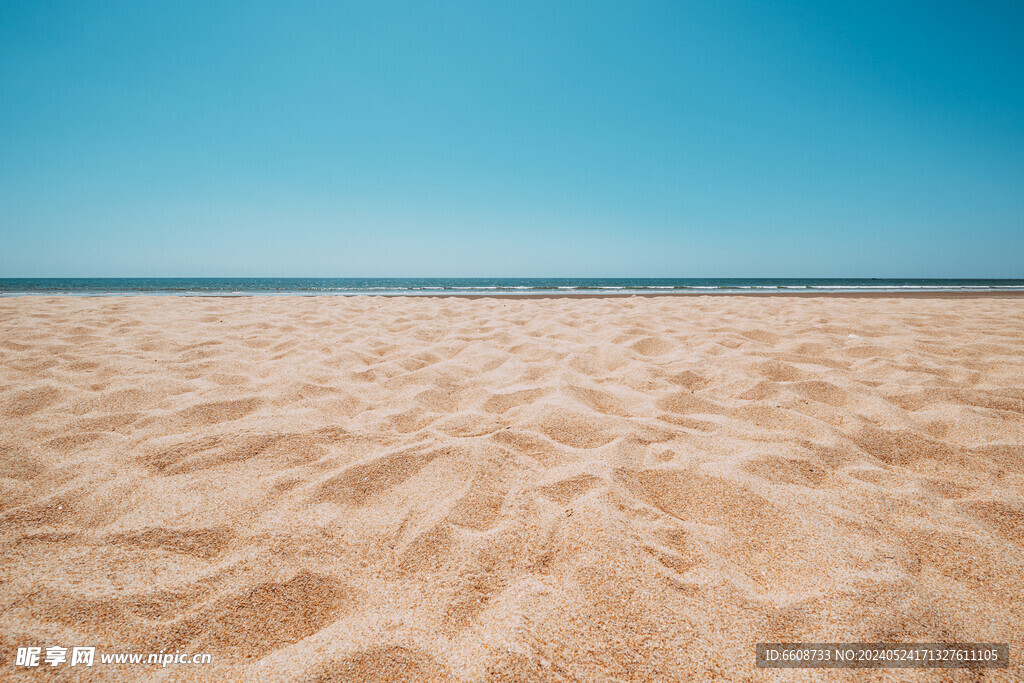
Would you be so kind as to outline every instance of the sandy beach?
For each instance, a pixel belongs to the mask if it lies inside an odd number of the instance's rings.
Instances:
[[[271,297],[16,297],[0,299],[0,654],[4,678],[46,673],[12,667],[17,647],[90,645],[101,651],[210,653],[210,665],[60,667],[58,675],[80,679],[339,680],[362,679],[485,680],[936,678],[936,671],[758,672],[752,654],[757,642],[1010,642],[1013,664],[998,677],[1024,677],[1024,297],[684,297],[499,299],[275,296]]]

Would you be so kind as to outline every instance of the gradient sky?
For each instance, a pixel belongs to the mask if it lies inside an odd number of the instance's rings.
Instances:
[[[0,276],[283,276],[1024,277],[1024,5],[1018,2],[760,2],[756,1],[662,2],[253,2],[4,0],[0,5]]]

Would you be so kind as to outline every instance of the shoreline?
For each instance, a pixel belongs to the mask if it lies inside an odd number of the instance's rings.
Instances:
[[[746,291],[695,292],[687,291],[666,292],[552,293],[463,294],[457,293],[419,294],[313,293],[255,293],[251,292],[232,294],[177,293],[103,294],[31,293],[2,294],[0,300],[25,298],[46,299],[155,299],[178,298],[216,299],[281,298],[315,299],[320,298],[356,298],[360,297],[389,299],[462,299],[477,300],[486,299],[503,300],[507,299],[524,300],[547,299],[619,299],[635,297],[649,298],[672,297],[731,297],[848,299],[853,298],[888,299],[970,299],[974,298],[991,299],[1009,299],[1024,298],[1024,291],[997,290],[984,292],[974,291],[911,291],[867,292],[845,291],[840,292]]]

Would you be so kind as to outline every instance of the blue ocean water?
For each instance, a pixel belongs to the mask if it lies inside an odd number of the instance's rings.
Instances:
[[[491,295],[539,294],[717,293],[740,292],[856,292],[1005,291],[1024,290],[1024,279],[935,279],[741,278],[13,278],[0,280],[0,296],[25,295],[203,295],[207,296],[296,294],[303,295]]]

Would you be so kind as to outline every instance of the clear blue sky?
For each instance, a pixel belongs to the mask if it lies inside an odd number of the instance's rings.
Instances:
[[[799,276],[1024,277],[1024,5],[1018,2],[733,1],[597,2],[253,2],[4,0],[0,5],[0,276]]]

